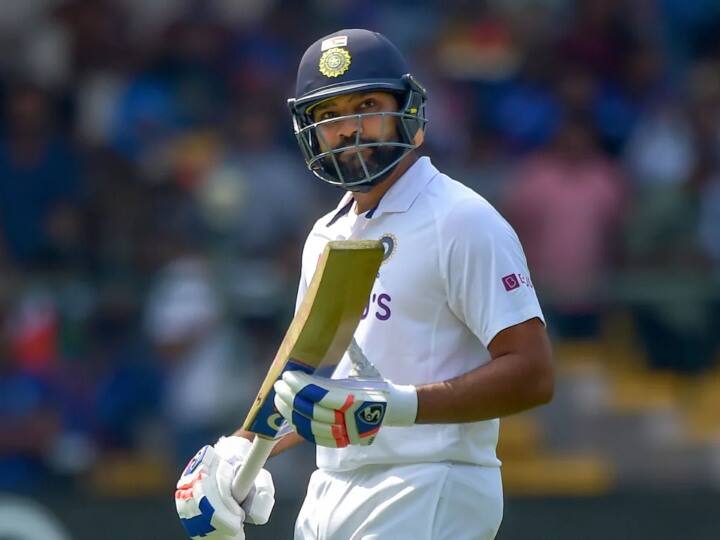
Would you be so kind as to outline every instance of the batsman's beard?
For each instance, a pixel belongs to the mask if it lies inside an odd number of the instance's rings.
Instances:
[[[360,138],[358,145],[380,143],[380,145],[371,147],[357,147],[353,138],[353,143],[343,142],[333,149],[338,168],[344,181],[350,183],[368,178],[360,160],[364,160],[367,174],[371,177],[382,171],[400,158],[404,151],[402,147],[390,144],[384,146],[381,141]],[[335,169],[332,156],[328,155],[321,159],[324,169],[331,171]],[[392,172],[392,168],[378,178],[376,182],[385,178]],[[342,153],[336,152],[344,147],[348,150]]]

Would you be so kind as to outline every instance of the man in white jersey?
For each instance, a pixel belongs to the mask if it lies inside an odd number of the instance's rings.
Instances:
[[[317,445],[317,471],[313,474],[295,528],[295,539],[493,539],[499,529],[503,510],[500,463],[495,454],[500,417],[547,403],[552,398],[554,380],[549,342],[522,248],[514,230],[485,199],[437,170],[428,157],[417,156],[425,131],[425,91],[410,74],[401,53],[381,34],[358,29],[338,31],[315,42],[304,54],[298,70],[296,97],[289,101],[296,135],[309,168],[318,178],[347,190],[335,209],[317,221],[305,242],[297,304],[301,302],[326,242],[341,239],[380,239],[387,249],[369,303],[354,339],[385,380],[361,389],[350,376],[354,358],[345,355],[332,380],[288,371],[276,385],[276,407],[296,430],[275,448],[274,455],[305,439]],[[232,437],[224,437],[195,461],[207,462],[207,475],[201,479],[204,491],[217,493],[213,512],[227,527],[202,535],[217,540],[244,539],[242,522],[265,522],[272,506],[272,486],[268,475],[259,476],[252,499],[238,505],[230,495],[229,484],[249,445],[246,433],[239,431]],[[193,509],[178,505],[181,518],[193,539]],[[363,436],[358,417],[375,425],[374,437]],[[381,407],[368,416],[367,405]]]

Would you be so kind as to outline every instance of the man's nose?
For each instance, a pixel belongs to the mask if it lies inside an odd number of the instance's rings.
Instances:
[[[337,134],[340,139],[354,139],[358,133],[362,134],[362,128],[360,118],[356,116],[352,116],[338,121]]]

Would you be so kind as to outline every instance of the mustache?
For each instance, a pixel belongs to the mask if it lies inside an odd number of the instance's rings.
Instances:
[[[350,150],[354,147],[359,145],[372,144],[379,143],[379,140],[363,138],[364,137],[359,138],[356,142],[356,137],[349,137],[341,140],[339,144],[333,148],[333,151],[342,150],[340,149]],[[369,147],[369,149],[373,150],[377,147]]]

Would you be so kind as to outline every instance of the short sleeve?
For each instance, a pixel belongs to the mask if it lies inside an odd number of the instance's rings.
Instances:
[[[479,198],[465,200],[454,207],[439,224],[440,265],[445,278],[449,305],[454,314],[465,323],[486,347],[499,332],[509,327],[537,317],[544,320],[520,242],[515,232],[506,220],[487,202]]]

